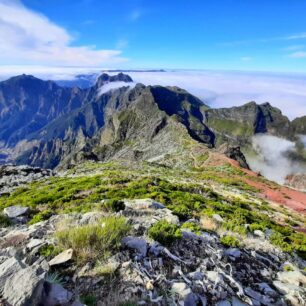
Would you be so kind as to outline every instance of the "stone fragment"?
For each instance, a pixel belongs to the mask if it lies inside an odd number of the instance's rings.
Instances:
[[[17,206],[12,206],[4,208],[3,212],[10,218],[17,218],[17,217],[25,215],[29,213],[29,209],[30,208],[21,206],[15,205]]]
[[[147,252],[147,243],[144,239],[136,237],[129,236],[124,238],[123,237],[122,242],[123,246],[125,246],[131,249],[133,249],[143,256],[146,256]]]
[[[72,259],[73,257],[73,249],[68,249],[59,254],[55,257],[49,261],[49,265],[52,266],[58,265],[66,263]]]

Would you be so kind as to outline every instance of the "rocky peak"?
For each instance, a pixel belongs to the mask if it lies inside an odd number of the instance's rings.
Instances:
[[[100,87],[110,82],[127,82],[125,83],[133,82],[132,78],[128,75],[123,73],[120,73],[116,75],[109,75],[105,73],[102,73],[98,78],[96,84],[96,86]]]

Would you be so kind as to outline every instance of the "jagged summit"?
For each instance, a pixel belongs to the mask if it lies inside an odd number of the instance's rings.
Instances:
[[[102,86],[107,83],[112,82],[125,82],[130,83],[128,82],[133,82],[132,78],[128,75],[121,72],[116,75],[111,75],[104,73],[101,74],[98,78],[96,82],[97,87],[98,86]]]

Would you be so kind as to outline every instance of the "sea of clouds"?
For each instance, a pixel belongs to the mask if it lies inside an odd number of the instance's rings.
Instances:
[[[126,72],[132,77],[134,81],[148,85],[178,86],[187,90],[201,99],[207,104],[212,107],[228,107],[241,105],[250,101],[255,101],[258,103],[270,102],[273,106],[278,107],[290,119],[306,115],[306,74],[287,74],[259,72],[223,71],[201,70],[168,70],[164,72]],[[11,76],[23,73],[32,74],[43,79],[62,80],[73,80],[77,74],[96,73],[100,73],[102,68],[74,68],[42,67],[2,66],[0,69],[0,80],[6,79]]]

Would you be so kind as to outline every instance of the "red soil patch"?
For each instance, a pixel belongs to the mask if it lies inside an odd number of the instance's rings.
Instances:
[[[265,181],[255,180],[255,178],[260,176],[258,174],[250,170],[245,169],[240,167],[237,161],[227,158],[225,155],[216,153],[212,157],[209,161],[209,165],[214,166],[220,165],[225,163],[230,163],[234,167],[244,171],[248,176],[240,178],[247,184],[260,190],[258,195],[263,198],[275,202],[276,204],[283,205],[303,214],[306,214],[306,193],[299,191],[283,186],[277,184],[273,182],[266,180]]]

